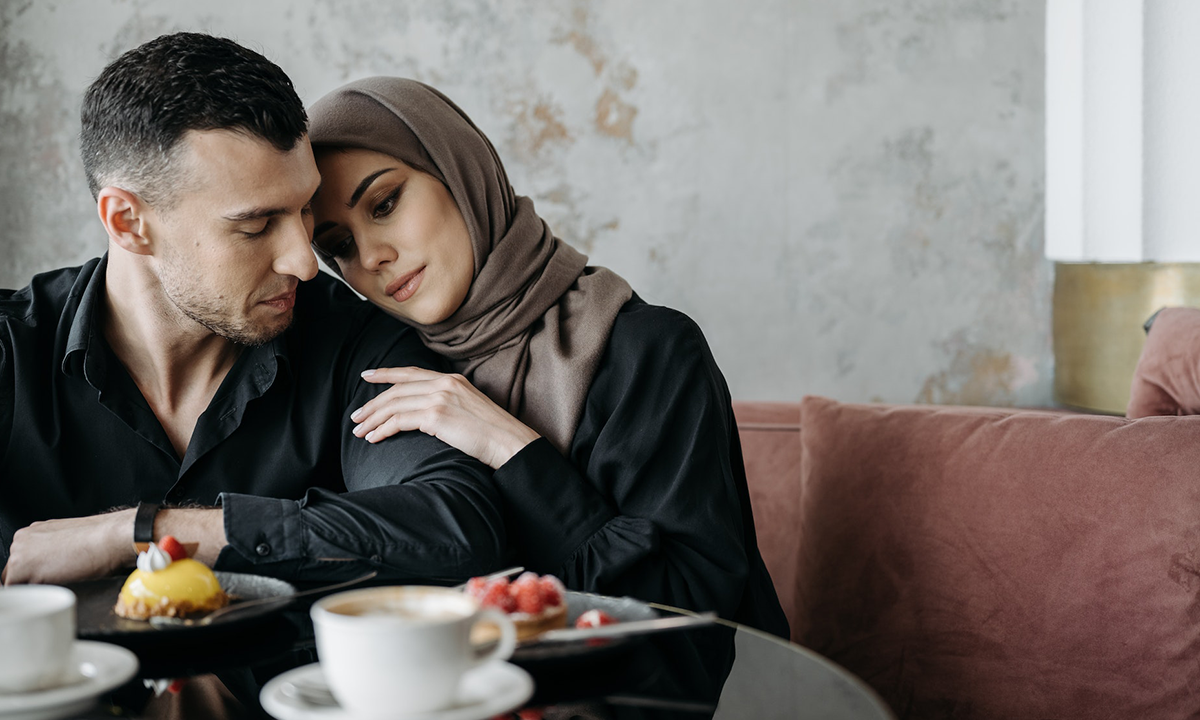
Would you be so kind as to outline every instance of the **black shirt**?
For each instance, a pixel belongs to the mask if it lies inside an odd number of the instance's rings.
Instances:
[[[413,365],[442,370],[439,358],[425,349],[414,332],[356,297],[339,282],[322,274],[298,287],[293,327],[266,345],[245,348],[197,422],[184,458],[179,458],[166,433],[102,333],[106,256],[77,267],[40,274],[22,291],[0,291],[0,551],[6,563],[14,532],[38,520],[89,515],[142,501],[223,506],[227,545],[215,567],[300,580],[327,580],[350,577],[369,567],[392,579],[459,579],[491,570],[500,563],[505,541],[500,505],[489,467],[420,432],[401,433],[374,446],[352,435],[349,414],[386,387],[363,382],[358,373],[367,368]]]
[[[587,397],[583,416],[566,460],[544,439],[533,442],[496,471],[495,480],[505,500],[507,530],[527,568],[560,576],[568,587],[619,596],[625,595],[698,611],[714,610],[724,617],[788,638],[788,624],[757,546],[743,461],[728,388],[699,327],[683,313],[643,302],[635,297],[621,309]]]

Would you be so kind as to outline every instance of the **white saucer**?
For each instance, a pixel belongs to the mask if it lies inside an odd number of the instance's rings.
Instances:
[[[483,720],[519,708],[532,696],[534,685],[531,676],[521,668],[503,661],[494,661],[464,673],[458,704],[442,710],[397,717],[397,720]],[[326,684],[318,662],[285,672],[269,681],[262,690],[260,700],[264,709],[278,720],[348,720],[353,716],[341,707],[313,704],[283,692],[284,685],[292,682],[325,688]]]
[[[100,695],[129,681],[137,673],[138,661],[135,655],[125,648],[106,643],[76,640],[73,647],[73,665],[78,675],[76,681],[56,687],[27,693],[0,693],[0,720],[48,720],[76,715],[89,709]]]

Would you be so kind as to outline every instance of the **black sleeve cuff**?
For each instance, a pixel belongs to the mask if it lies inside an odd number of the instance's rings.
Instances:
[[[305,558],[305,541],[300,514],[300,501],[254,496],[235,493],[220,493],[219,502],[223,508],[223,522],[228,546],[221,552],[215,565],[216,569],[239,570],[252,570],[261,566],[270,565],[274,574],[282,567],[299,566]]]
[[[529,569],[541,573],[555,573],[574,553],[576,549],[614,517],[615,513],[603,496],[543,437],[525,447],[494,472],[494,479],[504,503],[508,536],[519,548],[521,560]]]

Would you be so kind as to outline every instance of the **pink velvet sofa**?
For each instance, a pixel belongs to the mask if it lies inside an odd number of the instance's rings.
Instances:
[[[1200,409],[1200,309],[1161,314],[1148,340],[1135,383],[1129,418],[991,408],[849,404],[810,396],[799,403],[736,403],[735,409],[744,451],[760,547],[792,626],[792,640],[834,660],[872,685],[902,718],[1200,718],[1200,416],[1178,416]],[[1179,352],[1179,337],[1190,337],[1191,352]]]

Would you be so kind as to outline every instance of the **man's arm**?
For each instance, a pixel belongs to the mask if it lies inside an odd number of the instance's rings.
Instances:
[[[15,532],[9,561],[0,578],[4,585],[28,583],[58,583],[107,576],[133,565],[136,555],[133,543],[134,508],[88,517],[60,519],[37,522]],[[155,541],[168,534],[183,539],[192,557],[211,566],[226,543],[221,508],[190,509],[169,508],[159,511],[154,524]],[[46,552],[55,547],[57,552]]]
[[[265,574],[302,582],[344,578],[366,566],[391,579],[461,579],[499,567],[506,544],[499,499],[489,467],[421,432],[405,433],[374,445],[353,436],[349,414],[384,388],[363,381],[358,373],[371,367],[412,365],[441,369],[440,361],[398,322],[379,314],[347,340],[332,381],[343,385],[328,412],[336,413],[346,493],[310,488],[301,500],[228,492],[222,493],[216,509],[182,509],[162,511],[155,525],[155,538],[171,533],[186,545],[196,545],[195,557],[220,569]],[[20,529],[14,537],[5,582],[65,582],[111,574],[133,564],[131,510],[90,517],[47,521]],[[323,340],[341,348],[338,337]]]

